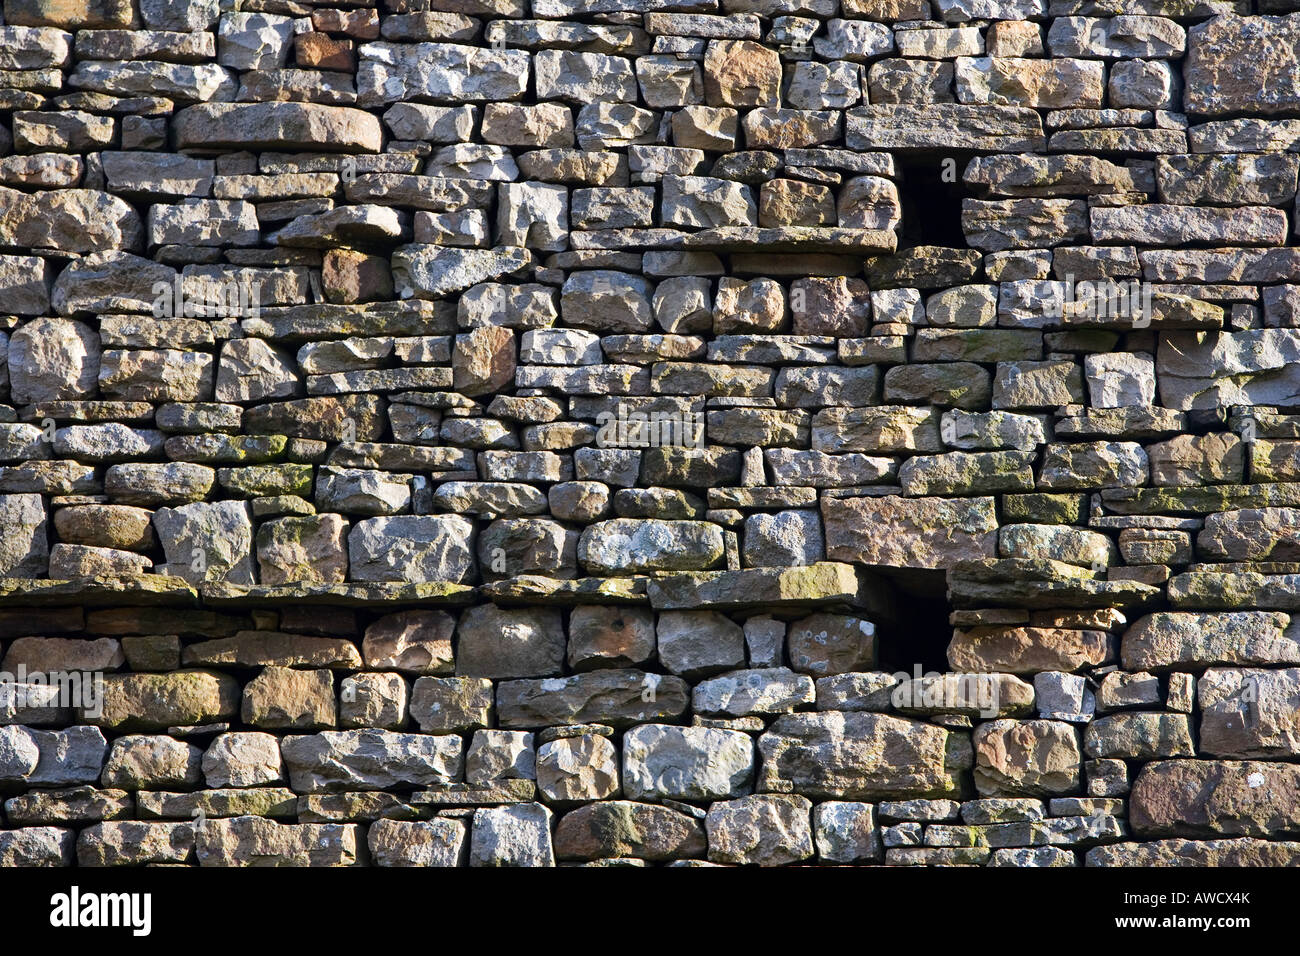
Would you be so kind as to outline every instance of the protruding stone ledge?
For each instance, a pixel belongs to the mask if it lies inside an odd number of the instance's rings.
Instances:
[[[1202,487],[1168,487],[1164,488],[1106,489],[1100,493],[1103,506],[1109,512],[1127,515],[1201,515],[1247,508],[1282,507],[1300,506],[1300,484],[1291,483],[1245,485],[1230,484]]]
[[[1132,581],[1109,581],[1099,579],[1088,569],[1050,560],[1003,559],[960,562],[948,574],[948,593],[950,604],[959,608],[998,607],[1018,607],[1038,609],[1075,609],[1108,607],[1130,609],[1146,607],[1155,603],[1163,594],[1160,588]]]
[[[643,605],[648,603],[647,586],[649,579],[643,576],[619,577],[592,577],[573,580],[563,580],[540,575],[523,575],[482,585],[477,589],[479,597],[499,605],[545,605],[572,606],[588,604],[636,604]]]
[[[888,588],[872,577],[869,569],[845,563],[823,562],[809,566],[753,568],[745,570],[670,574],[657,578],[641,575],[560,579],[537,575],[523,575],[476,586],[447,582],[357,582],[271,586],[209,582],[196,586],[177,577],[156,574],[64,580],[18,578],[0,579],[0,607],[146,607],[234,609],[269,608],[297,605],[386,610],[405,606],[462,607],[485,602],[506,606],[648,605],[658,610],[714,609],[718,610],[799,609],[841,606],[863,608],[880,617],[893,614]]]
[[[875,256],[895,253],[897,246],[897,234],[891,231],[835,227],[786,226],[779,227],[729,226],[706,229],[692,233],[664,228],[618,229],[585,231],[575,230],[568,235],[573,250],[678,250],[723,252],[802,253],[835,253],[859,256]]]
[[[688,236],[682,244],[683,248],[696,251],[733,251],[850,253],[856,255],[871,256],[894,253],[897,248],[897,234],[892,231],[839,228],[826,228],[789,226],[767,228],[725,227],[705,230]]]
[[[1173,608],[1195,610],[1300,610],[1300,574],[1282,574],[1274,575],[1251,572],[1225,572],[1197,571],[1174,575],[1167,584],[1168,599]]]
[[[0,579],[0,607],[65,607],[73,604],[88,607],[140,606],[197,607],[202,603],[198,593],[192,585],[178,578],[161,575],[135,575],[116,577],[100,577],[72,580],[56,580],[21,578]]]
[[[325,585],[259,586],[244,586],[219,583],[203,584],[199,590],[202,603],[210,607],[274,607],[292,604],[307,604],[337,607],[387,607],[406,604],[446,606],[460,606],[473,603],[476,589],[471,586],[448,582],[420,582],[416,583],[352,583]]]
[[[881,614],[890,614],[888,592],[864,570],[849,564],[834,562],[821,562],[807,567],[785,568],[766,568],[671,575],[651,580],[647,589],[651,606],[657,610],[685,610],[705,608],[716,610],[795,609],[843,604]]]

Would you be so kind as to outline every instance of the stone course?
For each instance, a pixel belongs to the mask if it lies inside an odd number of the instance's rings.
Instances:
[[[0,866],[1300,865],[1300,253],[1294,249],[1300,145],[1300,4],[1289,0],[890,0],[234,0],[3,0],[0,50]]]

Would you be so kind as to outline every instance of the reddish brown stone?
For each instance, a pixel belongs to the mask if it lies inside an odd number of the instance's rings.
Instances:
[[[510,329],[500,326],[486,326],[456,337],[453,359],[454,388],[463,394],[473,396],[491,393],[513,383],[516,369],[516,348],[514,334]]]
[[[326,33],[343,33],[359,39],[373,40],[380,36],[380,26],[378,12],[374,9],[346,11],[333,9],[312,10],[311,19],[314,30]]]
[[[347,249],[334,249],[325,253],[322,265],[322,283],[327,300],[334,303],[347,304],[391,299],[393,295],[393,283],[388,261],[381,256],[369,255]]]
[[[347,39],[336,39],[319,32],[312,32],[298,35],[295,39],[295,56],[298,67],[317,68],[350,72],[356,70],[356,60],[352,41]]]

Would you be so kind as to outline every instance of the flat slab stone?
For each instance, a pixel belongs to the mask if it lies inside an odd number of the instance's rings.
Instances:
[[[331,607],[386,608],[412,604],[446,606],[458,606],[473,603],[476,593],[475,587],[450,582],[434,581],[430,582],[398,583],[369,582],[272,586],[262,585],[237,585],[218,582],[206,583],[200,587],[201,599],[205,606],[217,608],[272,608],[298,603]]]
[[[1130,795],[1129,820],[1135,832],[1142,836],[1241,836],[1264,837],[1300,833],[1300,765],[1254,761],[1174,760],[1149,763],[1140,770]]]
[[[946,149],[963,149],[996,152],[1045,152],[1046,144],[1039,114],[1036,110],[1024,107],[928,103],[923,105],[876,105],[848,110],[845,114],[845,143],[850,149],[859,151],[882,150],[896,151]]]
[[[723,610],[751,610],[765,608],[799,608],[838,604],[884,611],[887,607],[886,591],[868,572],[843,562],[820,562],[806,567],[790,568],[760,568],[729,571],[666,575],[649,580],[647,591],[651,606],[658,610],[686,610],[704,608]]]
[[[1096,847],[1088,851],[1084,861],[1086,866],[1163,867],[1283,867],[1300,865],[1300,842],[1288,841],[1273,842],[1250,838],[1203,841],[1180,839],[1161,840],[1144,843],[1122,843]]]
[[[1175,608],[1215,610],[1239,610],[1245,608],[1276,610],[1300,610],[1300,574],[1268,574],[1250,571],[1194,571],[1172,576],[1167,587],[1169,601]]]
[[[271,149],[282,150],[305,149],[350,152],[378,152],[382,145],[382,128],[378,117],[354,108],[307,103],[268,102],[264,103],[203,103],[180,110],[172,120],[177,149]]]
[[[617,604],[645,604],[647,600],[647,586],[650,579],[642,576],[622,577],[590,577],[573,580],[565,580],[538,575],[520,575],[480,586],[476,592],[478,597],[503,606],[513,604],[569,606]]]
[[[1016,559],[978,562],[965,562],[953,568],[948,577],[949,599],[953,606],[961,608],[1018,607],[1050,609],[1117,608],[1141,607],[1152,603],[1160,597],[1162,589],[1132,581],[1107,581],[1094,578],[1091,571],[1055,561]]]
[[[0,579],[0,607],[63,607],[79,604],[84,607],[157,606],[178,608],[199,606],[199,596],[194,586],[180,579],[159,575],[125,575],[111,577],[83,578],[72,581],[12,578]]]

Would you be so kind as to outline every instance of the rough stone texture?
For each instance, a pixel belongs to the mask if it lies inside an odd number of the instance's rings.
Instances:
[[[284,2],[6,0],[0,28],[0,526],[0,745],[0,864],[441,866],[586,864],[1227,865],[1296,863],[1300,675],[1300,261],[1292,228],[1300,163],[1300,15],[1289,0],[883,0]]]
[[[1134,782],[1129,817],[1135,832],[1144,836],[1266,836],[1300,831],[1297,771],[1295,765],[1257,762],[1186,760],[1147,763]]]
[[[773,866],[803,861],[813,854],[813,843],[809,817],[812,804],[806,797],[791,795],[761,794],[728,801],[719,801],[711,806],[705,823],[709,837],[709,857],[713,862]]]
[[[684,799],[703,800],[724,798],[746,792],[751,787],[754,773],[753,745],[748,735],[740,732],[700,727],[681,728],[662,725],[646,725],[630,731],[623,738],[623,782],[627,796],[636,800]]]
[[[794,791],[821,798],[858,798],[863,799],[942,795],[952,792],[956,782],[946,765],[949,732],[933,725],[872,713],[830,712],[815,714],[798,714],[781,717],[759,738],[758,747],[763,759],[758,788],[767,791]]]
[[[999,795],[1010,794],[1051,795],[1075,792],[1079,783],[1080,750],[1077,732],[1067,723],[1046,720],[1026,721],[999,720],[984,724],[977,729],[974,742],[976,758],[975,781],[981,794]]]
[[[590,860],[615,857],[630,857],[655,862],[701,857],[705,852],[706,844],[703,827],[697,819],[666,807],[626,801],[604,801],[569,812],[560,820],[555,833],[555,853],[561,859]]]

